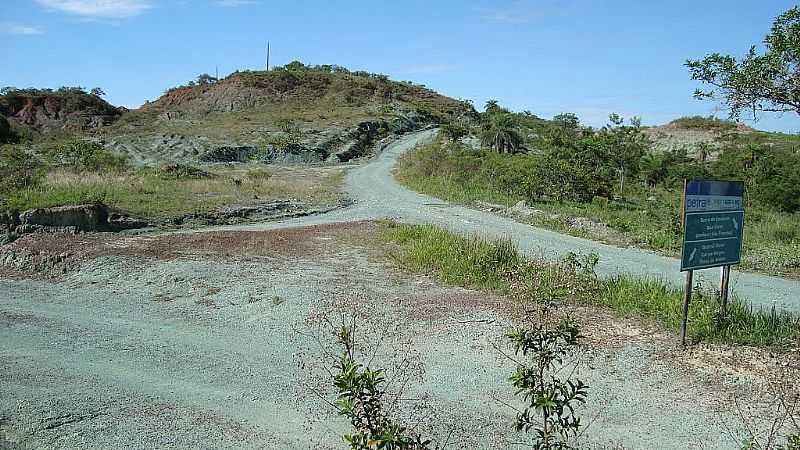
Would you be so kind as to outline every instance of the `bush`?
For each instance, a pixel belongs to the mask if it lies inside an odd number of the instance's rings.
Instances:
[[[540,201],[545,195],[559,201],[573,201],[589,202],[595,196],[611,197],[613,178],[612,169],[601,167],[598,160],[600,152],[596,146],[588,143],[579,150],[562,153],[554,148],[544,155],[502,154],[489,150],[473,151],[460,144],[448,144],[434,143],[422,147],[400,160],[399,169],[403,176],[421,180],[435,178],[457,183],[465,190],[481,187],[510,196],[521,197],[530,202]]]
[[[21,146],[9,145],[4,145],[0,147],[0,193],[8,193],[38,185],[42,180],[44,173],[44,167],[40,161],[31,155],[22,150]]]
[[[454,143],[458,142],[469,134],[469,129],[465,126],[459,124],[453,123],[449,123],[441,126],[441,132],[446,136],[448,140]]]
[[[119,171],[126,167],[127,163],[126,158],[113,154],[104,148],[101,144],[93,142],[81,140],[76,140],[52,145],[45,149],[44,154],[48,162],[54,166],[67,168],[79,171],[87,171],[108,170]]]

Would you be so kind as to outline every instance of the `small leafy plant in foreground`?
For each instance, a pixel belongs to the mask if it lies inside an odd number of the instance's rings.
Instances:
[[[570,440],[579,434],[581,427],[581,419],[577,417],[575,407],[586,402],[587,386],[580,380],[573,380],[559,376],[559,370],[568,358],[572,356],[579,343],[580,333],[578,325],[570,318],[563,318],[554,326],[548,312],[549,308],[545,306],[540,323],[532,329],[519,328],[512,331],[506,336],[511,340],[516,357],[525,357],[525,362],[519,362],[511,380],[517,394],[525,403],[525,408],[517,414],[514,426],[516,430],[534,434],[533,448],[537,450],[575,449]]]
[[[334,375],[334,384],[338,392],[336,405],[340,415],[347,417],[354,428],[354,432],[344,436],[344,440],[352,450],[372,450],[376,449],[397,450],[426,450],[430,448],[430,441],[425,440],[389,418],[385,411],[384,402],[386,380],[381,369],[373,370],[357,362],[354,356],[354,342],[351,328],[344,326],[339,331],[337,338],[343,349],[337,364],[337,371]]]

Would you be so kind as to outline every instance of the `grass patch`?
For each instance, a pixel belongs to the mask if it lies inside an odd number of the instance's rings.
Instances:
[[[380,228],[380,240],[395,243],[400,249],[392,256],[406,270],[431,274],[450,285],[490,290],[534,301],[564,301],[609,307],[623,317],[637,317],[655,321],[669,330],[679,331],[681,319],[682,291],[674,288],[659,280],[633,278],[624,276],[598,280],[593,271],[596,259],[590,256],[570,255],[561,262],[550,262],[523,257],[509,240],[488,241],[477,237],[464,237],[431,225],[408,225],[385,221]],[[739,344],[780,349],[786,349],[800,341],[800,319],[790,314],[753,309],[735,298],[731,300],[726,318],[719,318],[719,306],[715,297],[698,289],[695,293],[690,311],[688,334],[695,340],[727,344]]]
[[[403,249],[398,255],[398,261],[407,269],[418,272],[433,272],[443,281],[448,284],[473,288],[482,288],[506,292],[509,288],[506,273],[520,264],[522,258],[510,240],[486,241],[476,237],[470,238],[463,237],[431,225],[414,226],[386,223],[381,229],[384,240],[396,242]]]

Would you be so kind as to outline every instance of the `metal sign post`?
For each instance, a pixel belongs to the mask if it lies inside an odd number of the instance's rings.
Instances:
[[[726,313],[730,270],[730,266],[740,263],[744,220],[744,186],[742,182],[726,181],[690,180],[685,182],[683,198],[683,215],[684,237],[681,259],[681,271],[687,272],[681,331],[681,343],[685,347],[689,305],[691,298],[693,271],[715,267],[723,267],[720,290],[722,314]]]

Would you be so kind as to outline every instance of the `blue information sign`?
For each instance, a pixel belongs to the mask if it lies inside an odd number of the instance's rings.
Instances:
[[[742,182],[694,180],[687,182],[684,195],[684,237],[681,261],[681,271],[732,265],[740,263],[744,218],[744,186]]]

